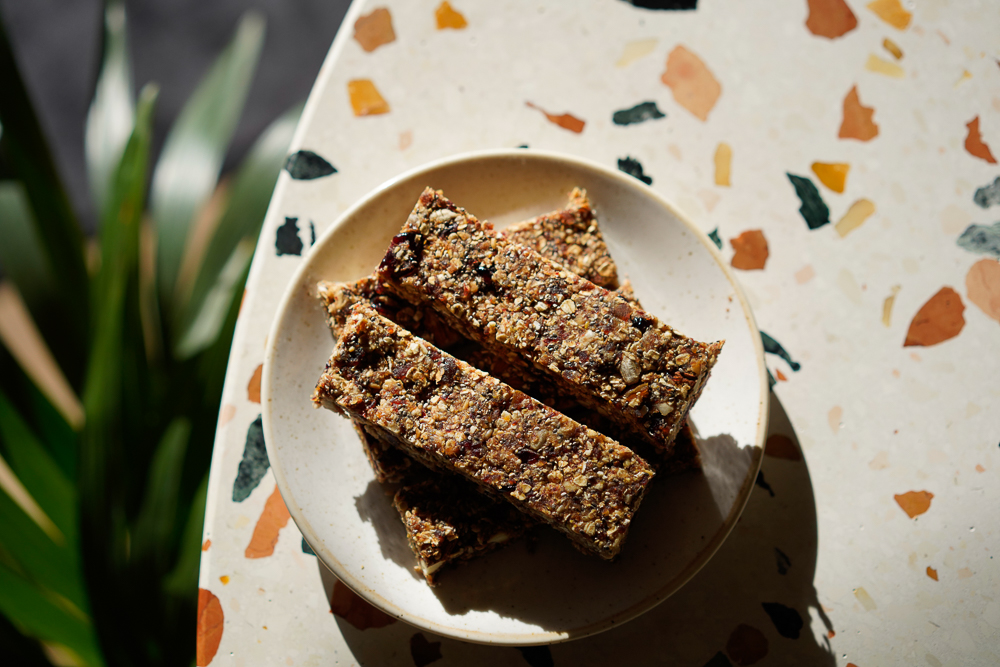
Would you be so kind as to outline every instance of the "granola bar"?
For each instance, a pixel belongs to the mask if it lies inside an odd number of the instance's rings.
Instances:
[[[460,478],[427,475],[422,479],[401,487],[394,496],[393,503],[402,518],[407,534],[407,540],[418,561],[418,569],[430,585],[436,585],[438,572],[443,566],[462,562],[493,550],[524,534],[532,525],[528,518],[508,503],[495,501],[478,492],[474,486]]]
[[[513,242],[532,248],[545,257],[561,263],[568,270],[600,286],[610,290],[618,289],[619,283],[616,265],[611,256],[585,192],[575,187],[570,196],[570,203],[566,208],[513,225],[503,230],[501,235]]]
[[[444,352],[376,313],[369,305],[356,304],[315,391],[314,403],[392,432],[411,455],[431,467],[459,473],[496,498],[503,498],[535,519],[561,530],[583,549],[609,560],[619,552],[631,521],[653,474],[649,465],[630,450]]]
[[[510,242],[436,191],[426,188],[380,265],[377,276],[388,288],[411,303],[431,305],[449,325],[517,368],[526,360],[552,380],[554,386],[620,426],[642,437],[661,452],[668,454],[689,410],[703,388],[723,343],[702,343],[682,335],[621,297],[569,272],[529,248]]]
[[[525,534],[534,525],[526,515],[518,511],[508,503],[498,502],[478,492],[474,486],[453,475],[436,474],[425,467],[423,472],[410,468],[403,485],[395,494],[393,503],[400,515],[406,530],[407,540],[418,561],[417,569],[432,587],[438,584],[439,571],[445,566],[456,565],[494,550]],[[700,467],[700,459],[689,424],[685,424],[677,438],[674,456],[662,464],[659,473],[676,474]],[[411,460],[396,449],[397,454]]]
[[[371,276],[349,283],[335,283],[323,281],[318,284],[318,295],[326,314],[335,341],[346,322],[351,306],[362,301],[370,302],[380,314],[443,349],[450,349],[457,344],[456,356],[501,379],[550,406],[566,407],[568,401],[552,392],[550,384],[538,374],[512,371],[504,362],[458,334],[444,323],[432,309],[412,305],[387,291]],[[629,281],[618,284],[617,267],[607,247],[584,191],[575,188],[570,194],[568,205],[563,209],[515,224],[502,232],[510,239],[535,247],[542,255],[559,262],[580,275],[610,289],[618,288],[620,293],[638,306]],[[401,482],[412,460],[390,444],[380,441],[380,434],[366,432],[360,424],[354,424],[378,482]]]

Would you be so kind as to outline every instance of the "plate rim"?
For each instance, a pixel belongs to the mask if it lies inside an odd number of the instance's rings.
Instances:
[[[751,333],[757,364],[761,398],[758,407],[758,426],[748,473],[736,496],[736,501],[719,529],[705,547],[677,576],[642,600],[606,618],[569,631],[542,631],[531,633],[494,633],[456,628],[429,620],[392,604],[353,577],[317,538],[314,530],[295,502],[274,444],[271,411],[273,361],[279,329],[291,305],[298,295],[297,287],[311,267],[312,251],[305,257],[286,284],[269,328],[263,363],[261,384],[262,427],[266,451],[277,486],[292,518],[323,566],[332,572],[340,582],[378,609],[411,625],[438,635],[480,644],[504,646],[528,646],[561,643],[594,635],[625,623],[654,608],[686,585],[714,556],[734,528],[747,503],[763,457],[769,417],[770,389],[760,330],[744,290],[708,235],[665,197],[633,177],[586,158],[548,150],[503,148],[460,152],[416,166],[386,180],[345,209],[316,241],[318,247],[359,210],[399,183],[430,172],[462,162],[517,158],[563,163],[597,172],[638,190],[672,213],[705,247],[734,290]]]

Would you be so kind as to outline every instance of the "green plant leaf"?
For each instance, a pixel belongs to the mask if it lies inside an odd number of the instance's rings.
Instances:
[[[168,426],[154,454],[147,478],[145,496],[136,521],[131,544],[131,559],[135,562],[142,563],[148,560],[164,564],[170,552],[170,541],[176,524],[178,499],[185,456],[191,429],[191,423],[186,418],[176,418]]]
[[[18,414],[5,395],[0,391],[0,434],[10,466],[27,491],[65,537],[69,546],[75,549],[76,524],[75,489],[26,423]]]
[[[83,432],[81,452],[81,485],[88,489],[81,499],[85,504],[93,499],[90,494],[103,498],[107,489],[105,475],[108,445],[115,441],[114,426],[119,415],[121,399],[121,357],[126,290],[129,279],[135,277],[138,260],[139,231],[145,196],[149,157],[152,115],[157,92],[156,86],[147,85],[140,94],[135,126],[117,169],[108,206],[101,227],[102,263],[94,282],[96,323],[83,398],[87,420]]]
[[[116,299],[123,299],[127,280],[135,271],[138,263],[140,222],[144,208],[150,149],[152,113],[159,88],[151,84],[145,87],[140,95],[135,125],[117,168],[114,181],[102,220],[100,233],[101,253],[101,266],[97,274],[94,287],[95,299],[95,313],[107,312],[112,307],[117,310],[110,315],[119,320],[122,312]]]
[[[121,601],[115,593],[122,588],[121,570],[127,549],[125,493],[129,460],[123,445],[123,396],[125,392],[143,391],[143,386],[123,386],[126,369],[124,356],[128,285],[137,286],[139,232],[145,197],[150,148],[152,116],[157,90],[147,85],[140,93],[135,126],[116,172],[101,228],[102,262],[94,283],[95,324],[83,396],[86,421],[80,437],[79,481],[80,539],[84,568],[92,595],[93,617],[102,634],[102,646],[120,654],[132,636],[118,622]]]
[[[15,502],[5,491],[0,490],[0,543],[30,578],[40,585],[64,597],[80,610],[87,610],[86,598],[80,571],[74,549],[56,544]]]
[[[88,621],[68,612],[30,582],[0,564],[0,611],[17,625],[22,632],[36,638],[62,644],[71,649],[89,666],[98,667],[104,664],[93,628]]]
[[[290,142],[302,110],[302,105],[298,105],[275,120],[256,141],[236,174],[229,198],[228,205],[209,243],[185,307],[185,316],[175,353],[180,358],[187,358],[199,352],[216,339],[225,316],[225,309],[232,297],[232,291],[242,286],[231,281],[234,258],[238,258],[237,247],[248,240],[255,244],[280,171],[286,158]]]
[[[0,143],[15,174],[22,183],[37,223],[37,237],[44,251],[48,266],[56,280],[56,284],[84,288],[88,281],[84,252],[84,237],[69,201],[18,68],[3,22],[0,16],[0,92],[0,123],[4,127]],[[75,299],[65,299],[65,328],[75,332],[84,340],[87,329],[88,297],[86,289],[81,289]]]
[[[197,489],[193,498],[189,516],[182,535],[177,564],[164,581],[163,586],[165,591],[178,597],[194,596],[197,589],[201,554],[203,529],[207,496],[208,474],[206,473]]]
[[[215,188],[224,158],[242,112],[263,43],[265,23],[259,14],[249,11],[241,20],[233,39],[209,71],[183,109],[167,137],[153,177],[150,198],[152,216],[156,224],[158,241],[158,285],[162,304],[173,303],[173,294],[192,219],[208,200]]]
[[[127,49],[126,16],[123,0],[106,0],[104,10],[103,50],[101,71],[97,81],[93,99],[87,117],[85,139],[85,151],[92,196],[98,212],[103,214],[114,172],[119,163],[134,124],[135,109],[131,67]]]
[[[4,615],[0,612],[0,646],[4,646],[4,658],[11,664],[21,667],[52,667],[51,663],[46,657],[39,642],[21,633]]]
[[[33,314],[40,310],[57,293],[55,280],[51,270],[41,241],[38,237],[38,228],[22,183],[18,181],[2,181],[0,185],[0,219],[3,225],[3,241],[0,245],[0,260],[7,278],[13,281]]]
[[[202,303],[191,324],[177,344],[176,355],[182,359],[189,358],[208,347],[217,339],[226,318],[228,307],[236,290],[241,287],[255,247],[255,241],[245,238],[235,248],[216,279],[215,283],[203,299]]]
[[[77,434],[62,415],[42,392],[32,382],[26,382],[26,388],[34,427],[39,434],[49,453],[67,479],[76,480]]]

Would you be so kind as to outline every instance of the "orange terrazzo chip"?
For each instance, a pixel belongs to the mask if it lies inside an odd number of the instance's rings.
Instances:
[[[438,30],[449,29],[464,29],[468,24],[463,14],[457,11],[446,0],[439,5],[435,11],[435,15],[436,25]]]
[[[897,60],[902,59],[904,54],[900,47],[894,42],[888,38],[883,39],[883,47]]]
[[[735,268],[743,270],[760,270],[764,268],[769,255],[768,244],[761,230],[749,230],[730,240],[735,252],[730,264]]]
[[[196,667],[205,667],[211,663],[215,656],[222,638],[224,620],[224,616],[221,604],[218,598],[208,590],[199,588],[196,636]]]
[[[575,133],[581,133],[586,125],[585,121],[567,113],[559,115],[552,114],[548,112],[529,101],[525,105],[540,112],[551,122],[563,128],[571,131]]]
[[[355,117],[384,114],[390,112],[390,106],[382,96],[371,80],[365,79],[348,81],[348,90],[351,106]]]
[[[793,439],[786,435],[782,434],[773,434],[767,437],[765,448],[765,455],[777,458],[794,461],[802,460],[802,454],[800,449]]]
[[[737,665],[752,665],[767,656],[769,648],[768,640],[764,634],[754,627],[741,623],[733,631],[728,638],[725,648],[726,653]]]
[[[809,14],[805,24],[808,30],[815,35],[832,39],[839,37],[849,32],[857,27],[857,18],[844,0],[808,0]]]
[[[991,151],[989,146],[983,140],[981,134],[979,125],[980,121],[978,115],[966,125],[968,132],[964,144],[966,151],[970,154],[991,164],[996,164],[997,162]]]
[[[902,31],[907,28],[912,18],[912,13],[903,8],[899,0],[874,0],[866,5],[867,7],[884,21],[890,25]]]
[[[910,518],[914,518],[929,511],[934,494],[924,490],[922,491],[910,491],[903,494],[893,495],[896,502]]]
[[[262,364],[259,364],[255,370],[248,384],[247,391],[249,401],[260,404],[261,400],[260,395],[261,388]]]
[[[721,94],[721,85],[703,61],[695,54],[682,45],[678,45],[669,53],[665,71],[661,77],[661,81],[671,88],[675,101],[702,121],[706,121]]]
[[[851,206],[841,219],[835,225],[835,229],[841,238],[845,237],[851,232],[861,226],[876,210],[875,204],[868,199],[862,198],[852,204]]]
[[[857,89],[854,85],[845,98],[843,104],[843,120],[838,134],[838,138],[856,139],[860,141],[869,141],[878,135],[878,126],[873,119],[875,111],[873,107],[866,107],[861,104]]]
[[[362,16],[354,23],[354,38],[361,46],[364,51],[370,52],[381,46],[395,41],[396,37],[393,29],[390,11],[386,8],[378,8],[368,14]]]
[[[812,171],[816,174],[821,183],[831,190],[838,193],[843,193],[846,185],[846,180],[850,169],[850,165],[846,163],[830,163],[814,162],[811,166]]]
[[[267,500],[261,515],[254,529],[250,542],[245,551],[245,558],[261,558],[273,555],[280,531],[288,522],[290,515],[277,487],[276,487]]]
[[[1000,262],[987,258],[976,262],[969,270],[966,277],[967,297],[989,317],[1000,322]]]
[[[965,308],[960,296],[952,287],[943,287],[921,307],[911,322],[903,346],[931,346],[950,339],[958,335],[965,325],[963,314]]]
[[[332,613],[344,619],[358,630],[365,630],[371,628],[381,628],[394,623],[398,620],[373,606],[354,592],[340,581],[335,580],[330,603]]]
[[[715,171],[715,184],[721,186],[731,186],[731,173],[732,149],[726,142],[720,142],[717,147],[714,157]]]

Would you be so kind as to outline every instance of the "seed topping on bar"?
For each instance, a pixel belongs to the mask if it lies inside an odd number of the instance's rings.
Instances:
[[[510,242],[436,191],[426,189],[380,265],[377,276],[390,289],[413,304],[428,303],[450,326],[514,366],[530,363],[554,382],[555,386],[625,429],[640,435],[663,453],[669,453],[691,405],[700,393],[723,343],[704,344],[684,336],[626,300],[568,271],[529,248]]]
[[[369,305],[355,306],[312,397],[315,403],[392,432],[409,453],[429,466],[461,473],[494,497],[504,498],[529,515],[560,530],[586,550],[611,560],[619,551],[634,514],[654,473],[647,463],[628,449],[440,350],[377,314]]]

